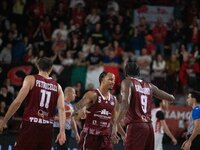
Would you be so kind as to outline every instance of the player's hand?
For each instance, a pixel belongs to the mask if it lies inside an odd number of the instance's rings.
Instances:
[[[192,143],[188,140],[186,140],[182,145],[181,149],[186,150],[190,150],[191,144]]]
[[[65,143],[66,139],[66,137],[65,132],[59,132],[59,134],[58,134],[55,142],[57,143],[58,141],[60,145],[63,145]]]
[[[124,144],[126,139],[126,134],[125,136],[121,136],[121,138]]]
[[[175,145],[177,144],[177,140],[174,138],[172,138],[172,142],[174,146]]]
[[[91,112],[89,111],[85,108],[78,110],[75,116],[75,120],[84,119],[86,118],[87,114],[88,114]]]
[[[76,142],[79,143],[80,139],[80,136],[78,134],[74,137],[76,138]]]
[[[111,138],[114,144],[117,144],[119,141],[119,136],[117,134],[117,124],[113,124],[112,129],[112,131]]]

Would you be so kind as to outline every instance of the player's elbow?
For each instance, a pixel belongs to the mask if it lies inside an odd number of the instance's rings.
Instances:
[[[170,100],[171,102],[175,101],[175,97],[172,95],[170,95]]]

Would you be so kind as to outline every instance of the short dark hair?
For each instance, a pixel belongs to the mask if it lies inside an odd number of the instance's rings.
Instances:
[[[188,93],[190,93],[192,98],[195,98],[197,103],[200,103],[200,92],[195,90],[193,90]]]
[[[45,71],[49,71],[52,67],[53,63],[51,59],[47,57],[42,57],[44,58],[40,58],[37,63],[36,65],[39,70]]]
[[[163,101],[157,98],[153,98],[155,99],[153,101],[156,108],[160,107],[160,103]]]
[[[134,77],[135,76],[139,76],[140,74],[140,70],[138,66],[135,62],[127,62],[127,64],[125,66],[125,72],[126,76],[130,76]]]
[[[99,82],[101,86],[102,79],[110,72],[104,71],[99,75]]]

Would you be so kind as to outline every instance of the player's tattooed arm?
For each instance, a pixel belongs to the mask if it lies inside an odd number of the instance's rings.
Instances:
[[[85,107],[87,108],[95,101],[96,97],[96,92],[92,91],[88,91],[90,92],[87,92],[79,102],[74,105],[74,114],[77,114],[77,112]]]
[[[153,96],[155,96],[157,98],[170,101],[173,102],[175,99],[173,95],[169,94],[162,90],[161,90],[154,85],[152,84],[150,84],[151,88],[153,92]]]

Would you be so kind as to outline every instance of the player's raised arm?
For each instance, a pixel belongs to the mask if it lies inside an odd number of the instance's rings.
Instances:
[[[155,96],[157,98],[170,101],[172,102],[176,99],[175,98],[173,95],[169,94],[166,92],[156,87],[155,85],[151,84],[150,83],[153,94],[153,96]]]

